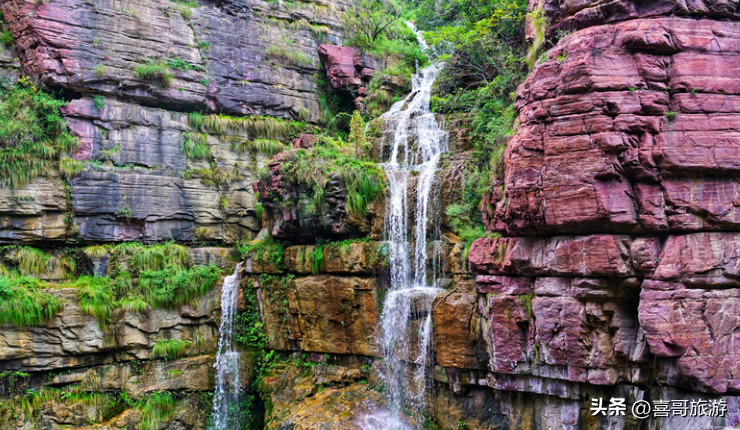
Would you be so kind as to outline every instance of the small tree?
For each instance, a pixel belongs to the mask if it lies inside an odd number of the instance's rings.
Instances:
[[[365,124],[359,111],[355,109],[350,124],[350,129],[349,140],[352,144],[355,150],[355,153],[358,158],[367,146],[367,139],[365,133]]]
[[[353,35],[353,44],[363,49],[367,49],[371,47],[378,38],[381,35],[395,22],[401,17],[401,9],[397,3],[393,0],[354,0],[352,4],[344,16],[343,23],[350,31]]]

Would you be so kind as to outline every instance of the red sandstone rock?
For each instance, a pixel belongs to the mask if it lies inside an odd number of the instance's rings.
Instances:
[[[737,323],[740,319],[740,289],[715,290],[687,289],[681,284],[673,284],[657,281],[646,281],[640,296],[639,319],[652,353],[659,357],[670,357],[675,359],[664,361],[660,368],[670,384],[698,389],[707,392],[723,392],[740,389],[740,336]]]
[[[471,246],[468,255],[471,270],[475,273],[503,275],[510,274],[529,275],[604,276],[629,277],[635,274],[629,260],[629,253],[630,238],[626,236],[595,235],[593,236],[561,236],[550,238],[521,238],[477,239]]]
[[[360,55],[355,48],[323,44],[318,47],[319,58],[334,88],[343,89],[349,87],[360,87],[362,83],[363,78],[367,76],[367,71],[363,77],[364,68],[361,62],[356,62],[356,56]]]
[[[485,204],[496,208],[483,216],[489,228],[507,237],[475,240],[467,256],[478,287],[481,330],[492,371],[498,374],[497,388],[527,391],[525,379],[502,379],[500,374],[523,374],[544,382],[547,378],[602,385],[630,382],[668,385],[716,394],[739,390],[740,281],[740,190],[736,177],[740,169],[740,73],[736,60],[740,52],[740,22],[689,18],[687,14],[715,18],[734,18],[740,14],[737,2],[717,0],[635,2],[624,0],[531,0],[530,9],[540,6],[548,20],[547,34],[553,37],[558,29],[578,29],[551,49],[517,91],[516,105],[520,127],[508,143],[504,158],[503,192],[496,191]]]
[[[489,223],[496,230],[511,234],[609,233],[671,230],[724,229],[740,222],[731,203],[724,196],[735,191],[731,175],[740,169],[736,154],[740,148],[738,102],[740,75],[733,63],[740,50],[735,37],[740,30],[740,23],[673,18],[658,18],[650,20],[631,20],[607,26],[590,26],[565,39],[548,54],[548,60],[537,65],[517,93],[517,105],[522,126],[512,139],[505,155],[504,193],[498,199],[494,216]],[[632,8],[626,17],[644,12]],[[586,7],[575,14],[602,8]],[[716,3],[707,13],[718,13]],[[556,61],[557,55],[566,56],[566,61]],[[650,9],[651,14],[664,9]]]
[[[297,148],[307,149],[312,148],[317,138],[311,134],[302,134],[293,140],[293,148]]]

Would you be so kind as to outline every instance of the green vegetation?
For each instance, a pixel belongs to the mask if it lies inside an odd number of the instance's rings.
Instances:
[[[343,25],[352,35],[350,43],[362,49],[371,50],[375,45],[379,38],[387,33],[393,24],[395,24],[402,17],[402,12],[401,8],[395,0],[358,0],[351,3],[350,10],[343,16]]]
[[[81,172],[85,170],[85,166],[83,162],[68,157],[64,157],[59,160],[59,170],[62,175],[68,179]]]
[[[7,30],[0,31],[0,42],[4,47],[8,47],[12,45],[14,41],[11,31],[6,29]]]
[[[666,112],[665,116],[668,121],[669,124],[672,124],[675,120],[677,116],[676,112],[672,111],[667,111],[669,112]]]
[[[94,105],[96,109],[101,110],[104,108],[105,104],[105,98],[101,95],[97,95],[93,97],[93,99]]]
[[[134,77],[140,79],[157,82],[164,88],[170,88],[173,77],[168,64],[162,60],[147,60],[142,63],[144,64],[134,67]]]
[[[181,357],[193,346],[193,342],[188,340],[183,341],[176,339],[163,339],[158,341],[157,341],[153,348],[152,353],[154,357],[162,357],[175,359]]]
[[[0,401],[0,422],[13,422],[18,419],[22,419],[26,424],[35,424],[41,410],[52,402],[72,406],[80,404],[86,407],[93,407],[96,413],[88,418],[88,425],[105,422],[120,414],[124,409],[131,408],[137,411],[141,416],[141,420],[135,428],[139,430],[152,430],[173,417],[178,401],[170,392],[164,391],[153,392],[137,400],[131,398],[126,391],[122,391],[117,394],[100,392],[101,387],[99,374],[93,373],[80,383],[67,386],[63,388],[56,388],[44,386],[38,389],[28,389],[23,393]]]
[[[189,70],[202,72],[204,69],[202,66],[191,64],[179,58],[175,57],[172,57],[167,59],[166,63],[169,68],[173,70],[181,71],[185,71]]]
[[[162,422],[168,420],[174,414],[175,402],[171,394],[168,391],[152,392],[148,397],[137,402],[136,407],[141,415],[141,422],[137,425],[137,430],[156,430]]]
[[[314,64],[314,61],[304,53],[297,48],[292,40],[286,37],[281,37],[279,40],[267,46],[265,53],[270,56],[285,59],[295,65],[302,66],[309,66]]]
[[[250,139],[269,139],[273,140],[288,139],[295,136],[304,130],[306,126],[304,122],[289,121],[267,116],[258,116],[236,117],[225,115],[213,115],[203,116],[198,113],[192,113],[188,116],[190,126],[195,129],[217,134],[235,133],[242,134],[247,134]]]
[[[260,351],[264,349],[267,341],[262,321],[260,315],[259,306],[253,281],[249,280],[248,284],[244,289],[244,310],[240,311],[235,317],[234,325],[235,329],[235,340],[242,346],[250,350]]]
[[[248,242],[239,241],[233,249],[233,258],[238,261],[245,260],[251,257],[255,263],[261,266],[270,265],[281,271],[285,269],[284,262],[284,258],[285,248],[283,244],[269,236],[267,238],[260,240]]]
[[[516,296],[520,299],[526,315],[528,318],[532,316],[532,302],[534,298],[534,292],[533,292]]]
[[[324,190],[328,181],[332,179],[338,179],[343,182],[347,190],[347,208],[350,213],[362,215],[367,214],[367,205],[378,200],[383,195],[385,188],[385,178],[383,170],[374,162],[364,160],[358,157],[356,149],[338,139],[321,138],[317,145],[309,149],[300,149],[294,150],[290,159],[286,158],[281,170],[286,179],[300,185],[304,185],[313,190],[312,202],[315,213],[320,213],[323,206]]]
[[[326,242],[320,238],[318,238],[315,246],[310,256],[311,265],[312,269],[312,273],[315,275],[319,274],[322,270],[324,266],[324,246]]]
[[[197,299],[213,288],[220,279],[221,271],[217,266],[193,266],[187,248],[173,243],[147,246],[135,243],[123,243],[113,247],[96,245],[84,249],[84,254],[92,258],[99,258],[109,254],[110,277],[98,277],[84,276],[58,284],[58,287],[77,289],[79,305],[83,313],[93,316],[105,327],[122,311],[142,312],[150,307],[172,309],[184,304],[196,305]],[[47,292],[49,284],[31,277],[45,273],[60,265],[69,276],[77,271],[77,264],[73,252],[59,259],[29,247],[9,247],[10,251],[5,251],[6,259],[15,264],[13,272],[4,268],[0,278],[0,324],[10,323],[16,326],[40,325],[49,320],[63,308],[63,303]]]
[[[78,146],[78,140],[68,133],[66,125],[58,110],[67,103],[39,90],[28,78],[21,78],[16,85],[8,87],[0,87],[0,186],[7,186],[13,188],[20,188],[40,175],[50,172],[64,155],[72,152]]]
[[[48,322],[64,309],[64,303],[44,290],[45,285],[42,281],[28,276],[22,276],[14,274],[0,276],[0,324],[11,324],[16,327],[38,326]]]
[[[210,148],[207,143],[207,134],[201,133],[184,133],[183,136],[182,150],[186,157],[190,159],[212,159],[212,156]]]
[[[93,75],[98,78],[102,78],[107,72],[107,67],[102,64],[96,64],[93,70]]]
[[[417,67],[424,67],[428,62],[428,58],[418,43],[416,35],[404,21],[413,18],[409,15],[402,19],[403,11],[400,4],[394,0],[356,0],[342,17],[343,27],[348,31],[349,37],[346,44],[373,54],[379,58],[387,58],[388,68],[376,71],[375,76],[369,87],[369,94],[366,107],[370,116],[377,117],[382,111],[381,107],[387,108],[394,97],[399,98],[411,89],[411,76]],[[403,87],[392,93],[379,89],[384,82],[389,81],[393,77],[402,77]]]
[[[54,258],[51,256],[38,249],[30,247],[21,247],[17,252],[14,259],[18,262],[18,269],[21,274],[25,276],[36,276],[41,275],[53,269],[54,262]]]
[[[457,193],[451,200],[458,202],[446,208],[446,214],[453,232],[459,235],[468,246],[476,238],[484,235],[481,209],[484,196],[490,195],[493,179],[501,174],[501,163],[506,141],[513,133],[516,113],[514,107],[514,92],[526,75],[528,68],[526,60],[527,47],[524,41],[524,24],[527,7],[526,0],[450,0],[443,2],[432,0],[410,0],[417,26],[426,31],[425,36],[431,45],[449,54],[441,58],[447,63],[436,82],[431,101],[432,111],[439,113],[461,113],[470,118],[471,142],[473,147],[472,160],[463,170],[463,180],[459,191],[444,190]],[[565,61],[568,55],[564,53],[559,61]],[[539,56],[539,46],[533,51]],[[536,22],[542,25],[543,18]],[[539,44],[544,44],[544,36]],[[484,210],[492,210],[486,206]]]
[[[275,155],[285,150],[287,146],[278,140],[270,139],[263,139],[247,140],[230,136],[222,136],[222,140],[231,141],[231,150],[238,152],[259,152],[268,155]]]

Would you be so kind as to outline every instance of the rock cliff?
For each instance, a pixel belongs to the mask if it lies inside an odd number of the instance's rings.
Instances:
[[[253,318],[237,335],[244,344],[242,377],[251,400],[242,410],[270,429],[362,428],[364,414],[384,405],[382,352],[377,337],[388,284],[389,245],[383,242],[383,198],[352,208],[348,179],[331,171],[316,189],[289,179],[288,164],[317,142],[311,128],[324,120],[317,76],[350,95],[361,111],[369,80],[385,60],[339,46],[345,37],[338,14],[348,5],[342,0],[308,2],[242,1],[50,1],[0,0],[0,31],[10,30],[14,45],[0,45],[0,84],[27,76],[69,102],[60,111],[68,128],[81,143],[72,156],[85,168],[70,176],[52,169],[21,188],[0,187],[0,244],[0,278],[11,268],[46,281],[44,291],[64,307],[32,328],[5,323],[0,330],[0,429],[55,428],[203,429],[208,427],[219,317],[219,288],[210,289],[193,302],[175,306],[121,305],[145,269],[124,263],[120,273],[111,267],[113,245],[134,241],[188,244],[187,268],[218,264],[222,275],[234,270],[233,257],[241,259],[240,318]],[[740,426],[740,215],[737,211],[740,132],[740,6],[737,1],[530,0],[528,38],[551,40],[516,93],[517,129],[507,143],[501,170],[481,208],[488,234],[466,249],[460,239],[447,232],[430,254],[446,288],[432,304],[434,363],[427,411],[408,411],[408,422],[429,429],[716,429]],[[591,399],[625,398],[628,407],[640,400],[727,404],[727,413],[692,417],[651,415],[647,418],[593,415]],[[468,118],[443,117],[453,154],[443,161],[435,191],[445,206],[455,202],[469,150]],[[100,317],[67,278],[83,274],[109,276],[121,301],[112,316]],[[393,124],[369,124],[373,158],[380,159]],[[42,248],[43,271],[23,268],[17,255],[27,244]],[[418,337],[422,315],[409,315],[411,337]],[[345,164],[359,152],[336,155]]]

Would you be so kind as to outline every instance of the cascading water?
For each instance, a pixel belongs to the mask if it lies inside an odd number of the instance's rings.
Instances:
[[[437,61],[418,71],[412,79],[412,92],[403,100],[398,102],[383,116],[386,123],[396,125],[391,144],[389,160],[383,164],[389,187],[389,197],[386,210],[386,238],[389,244],[391,286],[386,299],[381,319],[381,341],[386,367],[382,377],[386,386],[389,408],[385,411],[377,411],[362,418],[360,425],[366,430],[398,430],[410,428],[399,419],[401,406],[417,411],[424,410],[427,391],[427,370],[431,362],[432,323],[431,318],[431,306],[435,296],[441,291],[436,284],[439,277],[433,274],[430,282],[428,274],[428,242],[431,200],[435,175],[441,155],[447,151],[447,134],[440,127],[429,107],[432,88],[441,66]],[[408,239],[409,217],[408,190],[414,176],[416,195],[413,232],[413,253]],[[423,49],[428,50],[428,46],[418,31],[417,37]]]
[[[237,308],[240,284],[240,278],[239,273],[242,263],[239,263],[233,274],[228,276],[224,279],[221,296],[221,319],[219,331],[219,339],[217,356],[215,365],[216,373],[216,384],[213,405],[213,429],[227,429],[238,428],[234,416],[230,411],[237,404],[241,389],[241,379],[239,373],[239,354],[234,345],[233,338],[233,323]]]

